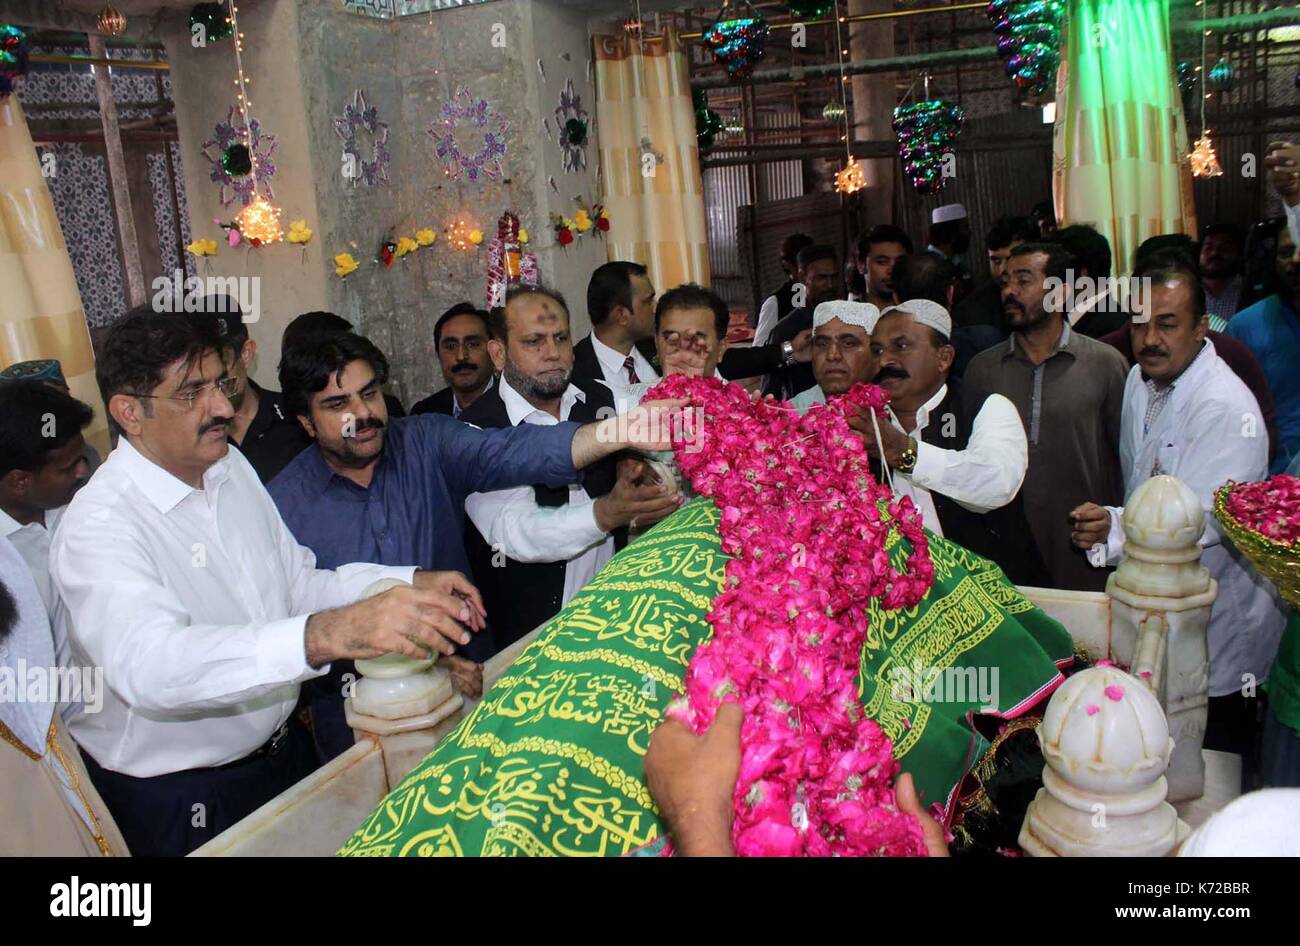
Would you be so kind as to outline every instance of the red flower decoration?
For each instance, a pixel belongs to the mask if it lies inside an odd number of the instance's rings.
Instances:
[[[559,227],[556,232],[557,240],[560,246],[566,246],[570,244],[574,241],[574,236],[571,230],[566,227]]]
[[[874,479],[862,440],[849,429],[844,412],[853,406],[882,414],[887,397],[879,387],[861,385],[800,417],[790,406],[770,399],[754,402],[743,388],[714,379],[677,376],[666,377],[647,398],[687,398],[691,403],[673,437],[678,466],[699,493],[712,497],[721,512],[722,549],[728,556],[725,585],[708,617],[715,634],[694,653],[685,677],[685,695],[667,710],[699,733],[709,726],[723,700],[736,701],[745,710],[741,767],[733,799],[733,841],[739,855],[924,855],[925,848],[919,824],[895,806],[891,780],[897,770],[889,738],[862,710],[857,677],[868,628],[867,601],[876,596],[887,610],[914,606],[926,594],[935,576],[920,515],[907,497],[897,500]],[[904,572],[893,568],[885,544],[894,531],[909,541],[912,549]]]

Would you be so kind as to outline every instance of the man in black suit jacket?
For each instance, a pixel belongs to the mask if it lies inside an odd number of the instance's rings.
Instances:
[[[643,463],[612,457],[583,471],[582,481],[563,488],[536,486],[472,494],[467,500],[467,547],[475,582],[482,594],[496,648],[504,648],[555,615],[596,573],[626,539],[626,527],[634,522],[646,526],[678,508],[681,500],[674,487],[658,483],[637,485],[644,475]],[[460,415],[463,420],[483,428],[516,426],[522,423],[549,425],[569,420],[587,422],[614,415],[614,398],[602,383],[571,379],[574,360],[567,309],[560,294],[544,289],[516,288],[508,292],[505,306],[491,311],[489,353],[502,378]]]
[[[437,413],[457,417],[491,387],[493,379],[493,367],[487,351],[488,333],[488,313],[467,302],[462,302],[448,309],[436,322],[434,328],[435,349],[439,358],[443,375],[449,382],[447,387],[417,402],[411,409],[411,414]]]
[[[573,379],[602,382],[614,395],[616,400],[627,398],[629,389],[636,384],[657,381],[660,377],[654,339],[655,291],[645,267],[636,263],[616,261],[603,264],[594,271],[588,287],[588,313],[593,326],[593,333],[573,346]],[[781,343],[751,348],[728,348],[719,369],[725,378],[734,379],[763,375],[787,365],[810,362],[811,358],[811,331],[805,331]]]

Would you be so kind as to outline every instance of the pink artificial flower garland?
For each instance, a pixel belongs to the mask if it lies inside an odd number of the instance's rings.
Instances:
[[[879,596],[887,609],[913,606],[923,598],[935,576],[920,515],[907,497],[894,502],[889,489],[875,482],[862,441],[848,426],[843,412],[850,404],[882,414],[888,396],[878,387],[861,385],[800,417],[790,406],[769,400],[754,402],[743,388],[716,379],[671,376],[652,389],[649,398],[688,398],[703,414],[703,425],[674,432],[675,456],[685,478],[720,507],[722,550],[729,555],[725,589],[715,598],[709,618],[715,635],[695,652],[685,675],[685,695],[667,711],[700,733],[710,726],[721,702],[732,699],[744,708],[741,766],[734,797],[733,843],[740,856],[925,855],[921,825],[895,807],[891,781],[898,768],[889,738],[862,711],[857,683],[861,650],[868,634],[867,600]],[[912,544],[907,574],[891,568],[885,544],[892,527]]]
[[[1226,509],[1238,523],[1266,538],[1283,545],[1294,545],[1300,537],[1300,478],[1285,474],[1278,474],[1267,480],[1237,485],[1229,492],[1226,502]]]

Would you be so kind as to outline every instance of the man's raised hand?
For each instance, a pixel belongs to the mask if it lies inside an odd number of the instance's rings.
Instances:
[[[417,659],[425,659],[436,654],[453,654],[457,644],[469,643],[470,633],[461,622],[471,622],[474,609],[463,599],[429,588],[403,585],[347,606],[314,614],[308,618],[305,633],[305,653],[308,664],[316,669],[336,659],[369,659],[388,653],[397,653]]]

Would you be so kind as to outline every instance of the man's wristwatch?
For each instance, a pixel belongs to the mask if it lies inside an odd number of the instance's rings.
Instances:
[[[910,474],[914,470],[917,460],[917,444],[915,438],[909,437],[907,448],[900,454],[897,463],[893,466],[899,473]]]
[[[795,350],[792,342],[787,340],[781,343],[781,349],[785,366],[793,366],[797,361],[795,354]]]

